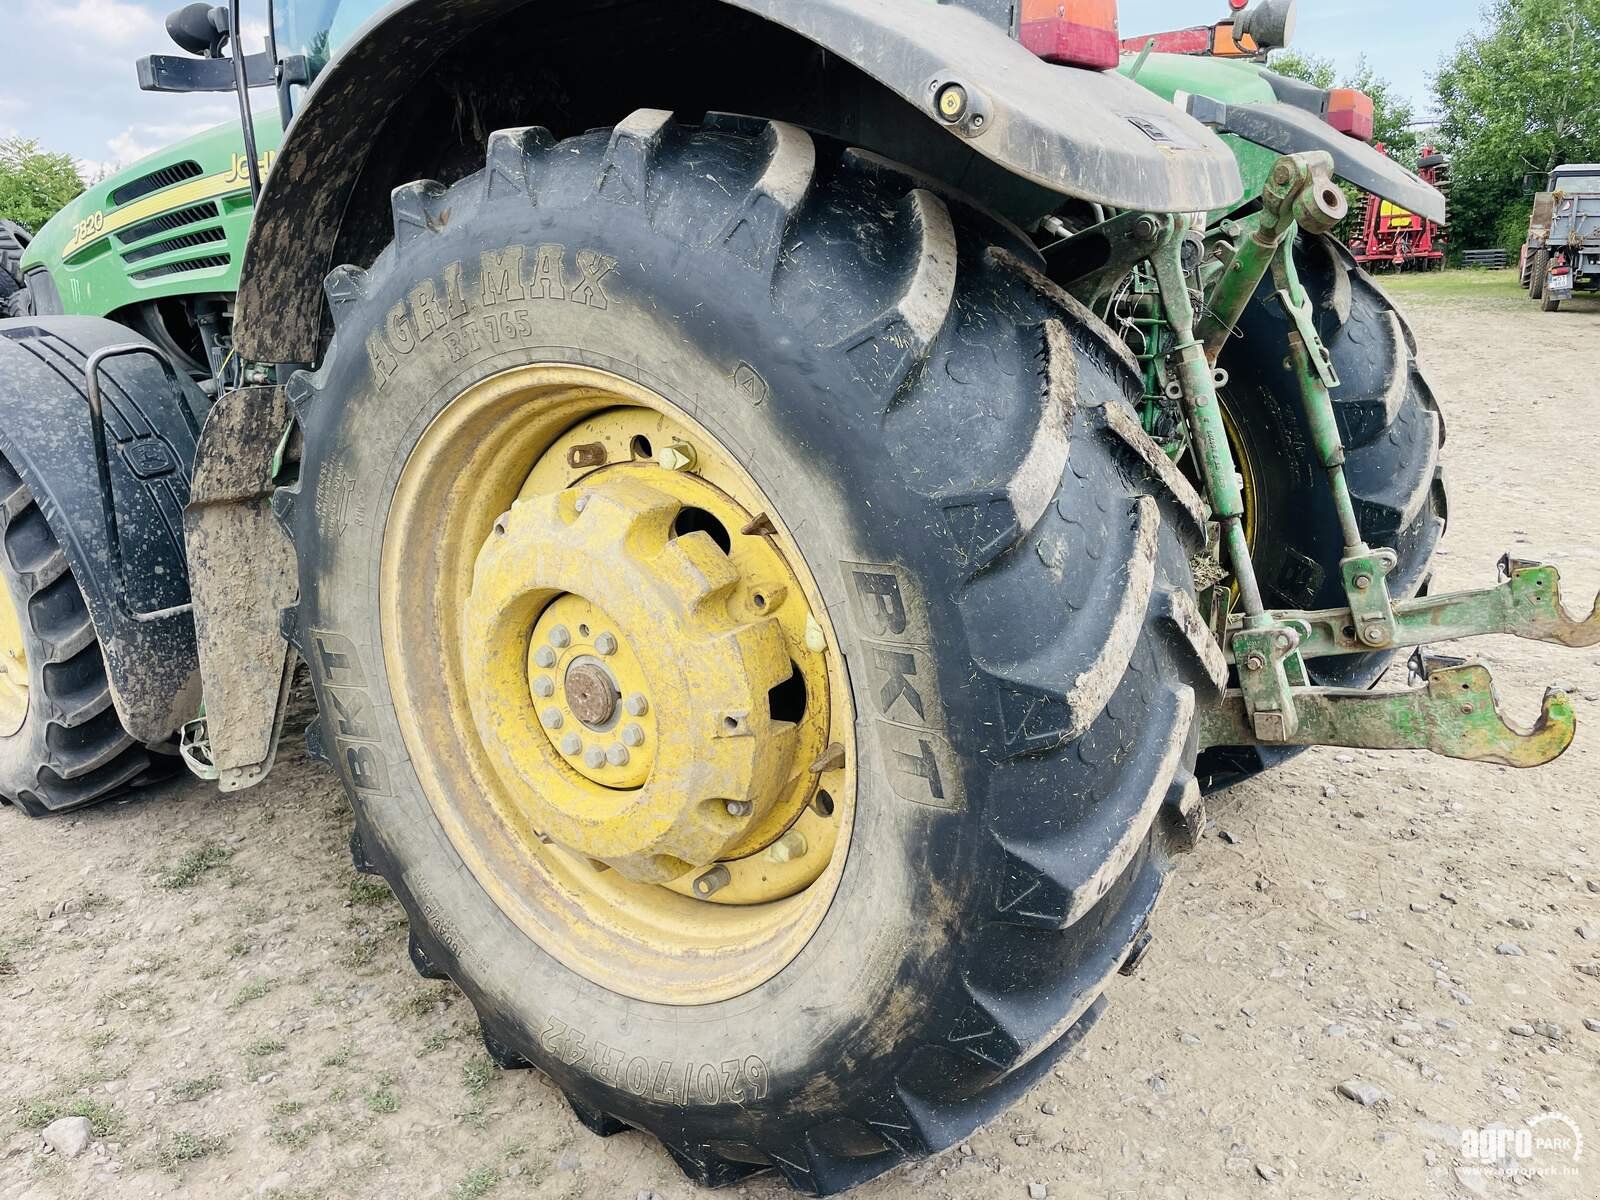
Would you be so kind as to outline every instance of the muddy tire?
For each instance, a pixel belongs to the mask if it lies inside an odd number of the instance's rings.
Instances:
[[[31,311],[20,265],[23,254],[31,241],[31,234],[26,228],[12,221],[0,220],[0,318],[25,315]]]
[[[340,771],[355,809],[357,863],[384,875],[408,911],[418,970],[454,979],[478,1008],[490,1052],[503,1066],[535,1065],[563,1090],[582,1124],[603,1136],[632,1126],[654,1134],[693,1181],[714,1186],[772,1168],[803,1192],[828,1195],[951,1144],[1004,1110],[1089,1028],[1108,978],[1133,964],[1171,855],[1198,835],[1192,714],[1222,681],[1221,660],[1195,623],[1189,560],[1203,538],[1196,496],[1137,426],[1138,375],[1102,326],[1045,282],[1023,237],[865,157],[819,144],[796,128],[729,118],[691,128],[643,111],[617,127],[554,144],[542,129],[495,134],[485,170],[450,187],[414,183],[394,192],[396,240],[368,269],[339,268],[327,286],[337,333],[320,369],[291,385],[306,440],[300,483],[276,500],[298,548],[302,593],[291,625],[311,669],[322,715],[315,739]],[[620,388],[648,388],[694,416],[768,497],[779,543],[811,572],[844,657],[855,714],[853,828],[819,927],[775,974],[716,1001],[668,1004],[640,985],[602,986],[511,916],[524,901],[483,866],[499,852],[446,815],[438,786],[487,734],[438,727],[424,740],[395,716],[420,704],[383,640],[385,541],[420,443],[477,386],[533,364],[606,372]],[[395,546],[425,599],[443,550]],[[433,514],[440,532],[458,527],[449,500]],[[548,860],[527,860],[528,897]]]
[[[1334,239],[1302,237],[1296,253],[1300,274],[1315,307],[1318,330],[1330,351],[1342,385],[1331,394],[1347,452],[1346,472],[1362,530],[1370,545],[1395,549],[1399,563],[1388,581],[1395,599],[1413,597],[1426,587],[1448,514],[1440,457],[1446,429],[1432,390],[1417,363],[1414,337],[1396,307],[1370,275]],[[1268,607],[1313,609],[1345,605],[1339,567],[1343,545],[1325,474],[1314,460],[1294,379],[1283,361],[1287,322],[1267,282],[1254,298],[1221,361],[1230,378],[1224,399],[1245,444],[1256,491],[1255,561]],[[1227,786],[1288,758],[1294,751],[1215,747],[1202,756],[1199,775],[1206,790]],[[1307,665],[1316,684],[1341,687],[1371,687],[1397,657],[1393,651],[1316,660]]]
[[[114,707],[101,651],[84,600],[61,549],[32,494],[8,462],[0,456],[0,651],[6,658],[0,665],[0,796],[34,818],[73,810],[169,775],[173,759],[148,750],[125,732]]]
[[[1533,253],[1529,287],[1530,298],[1539,302],[1544,299],[1548,281],[1550,255],[1547,248],[1541,248]]]

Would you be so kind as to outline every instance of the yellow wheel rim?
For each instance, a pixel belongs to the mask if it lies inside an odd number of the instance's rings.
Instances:
[[[0,580],[0,736],[12,736],[20,730],[26,719],[29,707],[30,673],[20,613],[6,585]]]
[[[837,642],[816,584],[777,512],[734,456],[688,414],[659,393],[598,369],[541,363],[504,372],[465,390],[429,425],[402,469],[384,534],[380,592],[384,654],[402,734],[433,810],[478,881],[519,928],[565,965],[619,993],[670,1004],[704,1003],[742,993],[782,970],[821,923],[841,875],[855,807],[853,711]]]

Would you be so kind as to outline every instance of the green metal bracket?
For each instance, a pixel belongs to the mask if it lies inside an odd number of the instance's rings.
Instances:
[[[1388,646],[1405,647],[1500,633],[1577,649],[1600,645],[1600,599],[1586,619],[1576,620],[1569,616],[1562,601],[1559,571],[1552,566],[1512,559],[1508,554],[1499,564],[1503,582],[1491,588],[1408,600],[1393,605],[1394,634]],[[1299,633],[1298,654],[1304,659],[1366,652],[1372,648],[1357,612],[1343,609],[1307,611],[1279,611],[1273,616]],[[1243,620],[1232,617],[1229,630],[1242,637]]]
[[[1561,690],[1546,691],[1540,717],[1532,730],[1524,732],[1507,723],[1500,713],[1488,669],[1477,663],[1435,669],[1421,688],[1385,693],[1338,689],[1309,689],[1295,694],[1298,723],[1285,739],[1262,738],[1252,723],[1243,692],[1233,691],[1200,715],[1202,746],[1258,744],[1331,745],[1384,750],[1424,750],[1447,757],[1523,768],[1542,766],[1566,751],[1575,736],[1576,720],[1572,704]]]

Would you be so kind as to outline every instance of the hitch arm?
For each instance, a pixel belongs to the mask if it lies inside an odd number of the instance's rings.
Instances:
[[[1201,747],[1220,745],[1330,745],[1383,750],[1423,750],[1447,757],[1526,769],[1543,765],[1560,756],[1572,742],[1577,724],[1572,704],[1564,693],[1553,688],[1545,693],[1540,717],[1531,731],[1524,732],[1509,724],[1500,714],[1488,670],[1478,663],[1435,670],[1421,688],[1385,693],[1340,689],[1296,690],[1297,725],[1286,738],[1267,741],[1257,737],[1242,693],[1234,690],[1201,714]]]
[[[1491,588],[1401,601],[1394,604],[1394,639],[1387,645],[1398,648],[1500,633],[1577,649],[1600,645],[1600,599],[1586,618],[1574,621],[1562,602],[1559,571],[1553,566],[1511,559],[1509,555],[1500,560],[1502,582]],[[1360,638],[1357,623],[1350,609],[1275,612],[1277,619],[1300,633],[1299,653],[1304,659],[1364,652],[1372,648]],[[1243,622],[1236,617],[1232,623],[1236,631],[1243,630]]]

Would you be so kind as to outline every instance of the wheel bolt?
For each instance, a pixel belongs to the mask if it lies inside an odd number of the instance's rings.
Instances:
[[[732,817],[744,817],[750,813],[752,806],[749,801],[735,800],[728,800],[725,804],[726,811]]]
[[[628,751],[621,743],[615,743],[606,750],[606,760],[613,766],[623,766],[627,764],[630,756]]]
[[[563,715],[559,709],[553,706],[544,710],[541,716],[541,721],[546,728],[554,730],[561,728],[564,722]]]
[[[572,640],[569,632],[564,625],[556,625],[549,632],[549,643],[557,649],[564,649],[570,645]]]
[[[548,698],[554,695],[554,683],[548,676],[539,676],[533,681],[532,690],[535,696],[541,698]]]
[[[534,662],[539,667],[548,669],[555,666],[557,659],[555,651],[550,646],[539,646],[534,653]]]
[[[603,656],[610,656],[616,654],[618,647],[617,640],[613,634],[606,632],[596,636],[594,647],[597,653]]]
[[[606,754],[600,747],[591,747],[585,752],[584,759],[585,765],[592,769],[599,769],[606,765]]]
[[[629,724],[622,729],[620,736],[624,745],[630,747],[639,747],[645,739],[642,728],[636,724]]]
[[[790,830],[777,840],[768,850],[767,857],[775,863],[786,863],[802,857],[806,854],[808,846],[804,835],[796,830]]]
[[[628,696],[625,701],[625,708],[629,714],[637,717],[645,715],[648,711],[649,705],[645,696],[639,693],[635,693]]]
[[[727,867],[719,864],[696,878],[692,886],[696,895],[702,897],[708,897],[727,885],[731,880],[731,873]]]
[[[569,733],[563,737],[560,746],[563,753],[569,756],[576,756],[583,750],[583,741],[577,733]]]

